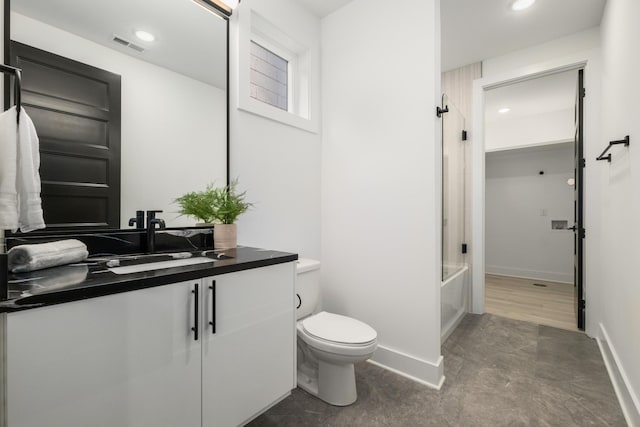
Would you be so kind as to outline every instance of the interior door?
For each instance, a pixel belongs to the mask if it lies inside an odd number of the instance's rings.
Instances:
[[[572,227],[574,234],[574,273],[575,301],[577,325],[580,330],[584,330],[585,324],[584,272],[583,257],[583,253],[585,233],[583,217],[584,181],[583,182],[585,164],[584,155],[583,139],[584,113],[583,102],[585,94],[584,85],[584,70],[579,70],[575,106],[575,129],[574,174],[575,178],[574,197],[574,226]]]
[[[120,228],[120,164],[121,76],[17,42],[11,41],[11,65],[22,68],[22,104],[33,121],[39,136],[40,144],[42,190],[41,194],[45,221],[49,230],[64,230],[82,228]]]

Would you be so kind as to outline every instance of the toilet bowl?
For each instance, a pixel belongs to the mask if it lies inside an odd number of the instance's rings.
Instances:
[[[301,259],[298,263],[296,287],[298,299],[297,316],[297,344],[298,348],[297,367],[297,380],[298,386],[313,395],[333,405],[344,406],[354,403],[357,399],[357,393],[355,381],[354,363],[370,359],[377,347],[377,332],[365,323],[349,317],[323,311],[315,313],[319,299],[319,261]]]

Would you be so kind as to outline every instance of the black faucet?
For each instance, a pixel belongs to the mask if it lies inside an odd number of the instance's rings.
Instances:
[[[165,224],[164,220],[155,217],[156,213],[162,213],[162,210],[148,210],[147,213],[147,252],[152,255],[155,251],[155,235],[156,223],[160,229],[165,229]]]
[[[136,217],[134,218],[130,218],[129,221],[129,226],[133,226],[135,224],[137,230],[145,229],[145,221],[144,217],[145,213],[141,210],[137,210],[136,213]]]

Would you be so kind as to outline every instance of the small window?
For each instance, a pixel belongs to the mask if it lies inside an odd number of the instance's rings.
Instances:
[[[319,129],[319,41],[305,32],[293,31],[293,37],[250,8],[239,15],[238,90],[238,109],[311,132],[317,133]],[[291,30],[301,30],[295,25],[286,29]]]
[[[250,96],[253,98],[283,110],[288,111],[289,107],[289,61],[264,47],[252,40],[251,42],[250,63]]]

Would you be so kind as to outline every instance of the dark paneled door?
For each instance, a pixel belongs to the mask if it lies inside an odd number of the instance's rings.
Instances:
[[[47,229],[120,228],[120,169],[121,79],[119,75],[13,41],[11,45],[11,64],[23,70],[22,89],[22,103],[35,125],[40,141],[42,192],[43,207]]]
[[[575,178],[574,197],[574,225],[572,228],[574,232],[574,278],[576,307],[577,327],[581,330],[585,330],[585,313],[584,280],[583,252],[585,233],[583,215],[584,185],[584,169],[585,165],[583,143],[584,114],[583,101],[585,95],[584,84],[584,70],[579,70],[575,108],[575,129],[574,174]]]

